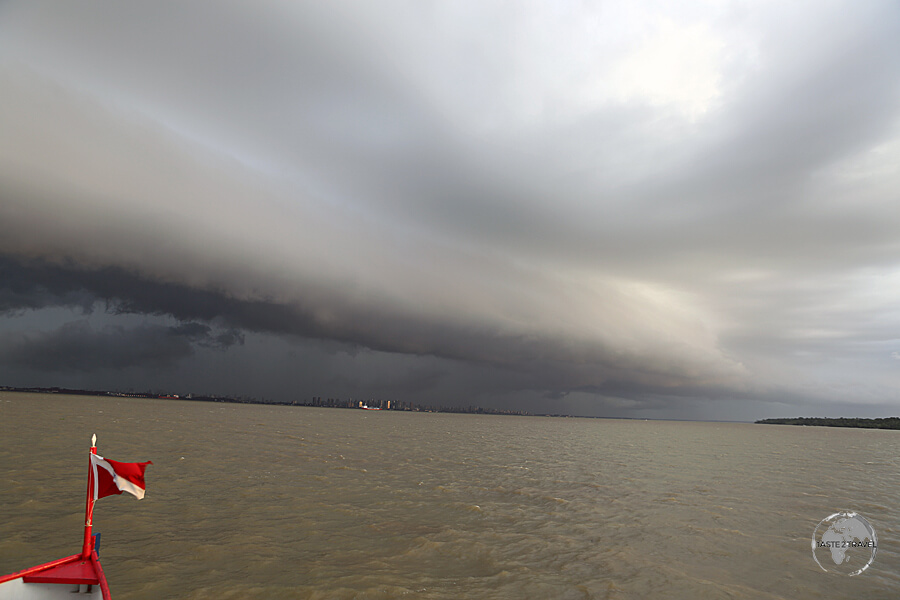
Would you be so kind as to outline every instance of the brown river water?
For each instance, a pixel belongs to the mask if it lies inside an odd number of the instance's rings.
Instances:
[[[0,574],[76,553],[80,548],[90,434],[98,434],[98,454],[120,461],[154,461],[147,471],[147,495],[141,502],[126,494],[98,500],[93,525],[102,535],[100,554],[114,599],[439,599],[728,598],[733,599],[900,598],[900,431],[889,431],[715,423],[457,415],[9,393],[0,393]],[[873,566],[856,578],[823,572],[812,559],[811,536],[820,520],[844,508],[859,512],[873,525],[879,538]]]

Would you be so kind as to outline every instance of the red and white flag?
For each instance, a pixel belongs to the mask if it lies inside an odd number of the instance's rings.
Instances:
[[[144,497],[146,485],[144,479],[144,472],[147,465],[153,462],[133,463],[125,463],[107,459],[95,454],[90,455],[93,477],[93,500],[127,491],[139,499]]]

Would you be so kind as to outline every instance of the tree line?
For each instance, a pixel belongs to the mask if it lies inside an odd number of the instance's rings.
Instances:
[[[869,419],[863,418],[843,418],[796,417],[798,418],[780,418],[764,419],[756,421],[757,424],[778,424],[812,426],[842,427],[861,428],[890,429],[900,429],[900,417],[893,417]]]

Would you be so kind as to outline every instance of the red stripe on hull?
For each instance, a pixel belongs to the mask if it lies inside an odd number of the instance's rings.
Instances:
[[[110,591],[96,551],[92,551],[89,560],[83,560],[80,554],[49,562],[0,577],[0,584],[20,578],[26,583],[58,584],[99,585],[103,600],[111,600]]]

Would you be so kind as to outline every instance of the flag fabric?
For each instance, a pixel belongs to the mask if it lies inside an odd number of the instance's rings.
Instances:
[[[153,462],[133,463],[125,463],[107,459],[95,454],[90,455],[93,474],[93,500],[127,491],[139,499],[144,497],[146,485],[144,479],[144,472],[147,465]]]

